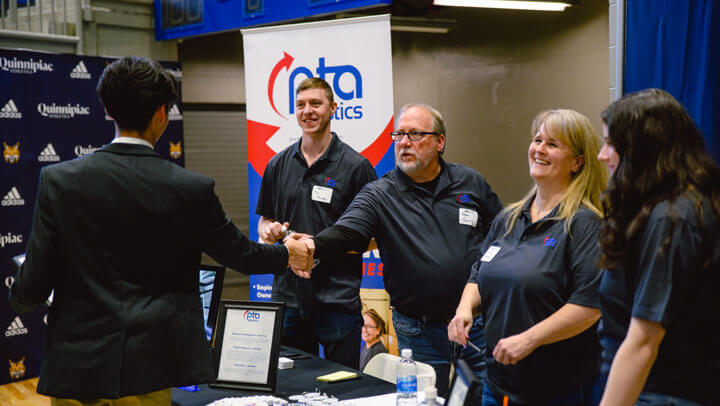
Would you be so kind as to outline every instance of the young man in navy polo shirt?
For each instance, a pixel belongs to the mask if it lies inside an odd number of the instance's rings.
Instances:
[[[302,131],[301,139],[278,154],[270,161],[263,176],[256,212],[261,216],[258,226],[260,239],[271,244],[283,239],[288,228],[300,233],[314,234],[331,225],[337,220],[363,186],[377,177],[370,162],[340,140],[330,129],[330,121],[337,107],[331,87],[321,78],[309,78],[301,82],[296,92],[296,119]],[[286,302],[282,343],[317,355],[319,342],[323,345],[326,358],[354,368],[358,368],[362,320],[359,293],[362,275],[362,259],[360,254],[344,254],[331,260],[323,261],[312,271],[312,280],[302,279],[289,271],[275,276],[273,283],[272,300]]]

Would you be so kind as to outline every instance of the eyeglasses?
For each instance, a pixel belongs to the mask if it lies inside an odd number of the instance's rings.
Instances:
[[[369,329],[375,329],[379,328],[377,326],[369,325],[363,325],[362,328]]]
[[[406,134],[410,141],[418,141],[422,139],[426,135],[437,135],[437,132],[428,132],[412,130],[408,132],[396,131],[390,133],[391,137],[394,141],[401,141]]]

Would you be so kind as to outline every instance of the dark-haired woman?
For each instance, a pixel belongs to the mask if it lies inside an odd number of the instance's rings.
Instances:
[[[385,334],[385,322],[379,314],[373,309],[368,309],[363,314],[364,323],[362,327],[362,338],[365,343],[361,350],[359,362],[359,370],[363,370],[367,364],[369,360],[379,353],[387,353],[387,350],[381,339],[382,335]]]
[[[720,398],[717,386],[720,378],[720,335],[714,332],[720,322],[720,170],[705,152],[703,138],[684,108],[668,93],[656,88],[627,95],[610,105],[602,115],[606,128],[606,144],[599,156],[614,171],[603,202],[606,216],[600,236],[602,266],[606,268],[601,285],[602,319],[599,330],[603,351],[603,369],[609,376],[601,404],[606,406],[639,405],[720,405]]]

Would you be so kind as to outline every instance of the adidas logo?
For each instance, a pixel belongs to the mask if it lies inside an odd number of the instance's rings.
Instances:
[[[57,154],[52,144],[53,143],[49,143],[40,153],[37,159],[40,162],[56,162],[60,161],[60,157]]]
[[[70,77],[76,79],[91,79],[91,75],[88,71],[83,61],[82,60],[78,62],[78,63],[73,69],[70,73]]]
[[[0,206],[21,206],[25,204],[25,201],[21,197],[16,187],[13,186],[8,193],[4,196],[0,202]]]
[[[174,104],[169,111],[169,120],[181,120],[184,118],[183,117],[177,105],[178,104]]]
[[[6,330],[5,335],[7,337],[22,335],[28,334],[28,330],[23,324],[19,316],[16,316],[14,320],[11,323]]]
[[[0,118],[21,119],[22,115],[15,104],[13,99],[9,99],[7,103],[0,109]]]

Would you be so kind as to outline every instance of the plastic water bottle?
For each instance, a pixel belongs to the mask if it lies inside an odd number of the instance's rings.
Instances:
[[[425,389],[424,394],[425,392],[425,400],[419,404],[422,406],[441,406],[441,404],[437,401],[436,396],[437,398],[437,389],[433,386],[434,387],[429,387]]]
[[[397,406],[417,406],[417,366],[412,357],[412,350],[406,348],[401,351],[401,358],[397,365],[396,374],[397,372],[397,384],[396,389]]]

